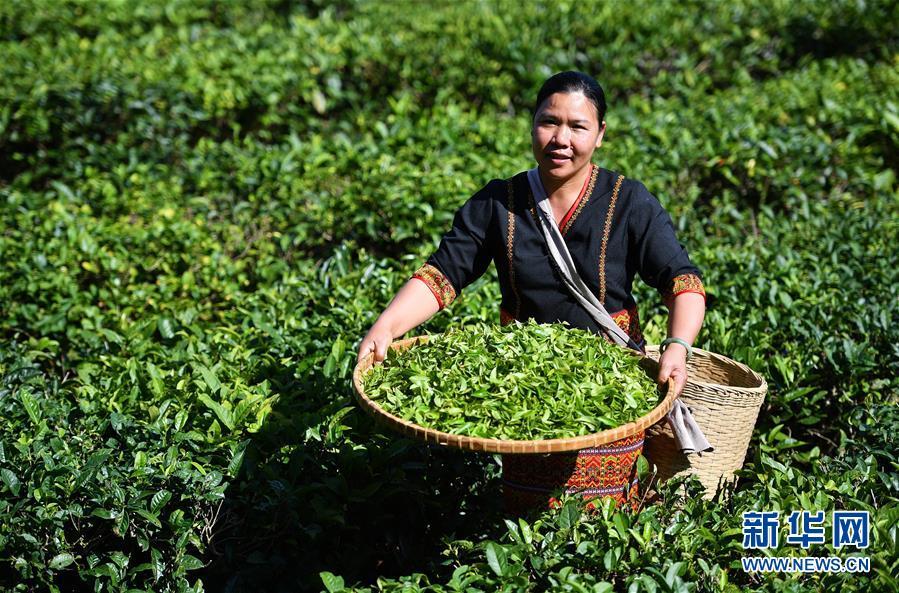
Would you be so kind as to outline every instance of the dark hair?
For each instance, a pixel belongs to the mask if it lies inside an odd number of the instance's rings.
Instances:
[[[534,107],[533,115],[535,115],[546,98],[555,93],[566,93],[581,92],[593,103],[596,109],[599,123],[603,120],[606,110],[606,103],[603,89],[593,77],[578,71],[565,71],[556,74],[547,79],[540,88]]]

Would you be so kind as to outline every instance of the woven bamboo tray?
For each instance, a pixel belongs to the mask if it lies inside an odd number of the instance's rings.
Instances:
[[[667,422],[660,423],[647,430],[644,453],[648,460],[657,466],[659,479],[664,480],[687,474],[694,474],[705,487],[704,499],[712,499],[719,488],[728,483],[736,483],[734,472],[742,467],[760,408],[767,392],[767,383],[763,377],[745,365],[718,354],[695,348],[687,366],[688,379],[680,396],[682,401],[686,404],[714,450],[706,453],[685,455],[679,449],[672,430]],[[659,358],[659,346],[647,346],[647,356],[655,360]]]
[[[646,415],[630,423],[590,435],[561,439],[537,440],[526,441],[514,440],[491,439],[452,434],[422,427],[389,413],[365,395],[362,378],[365,372],[373,365],[373,354],[369,354],[359,361],[354,370],[353,381],[355,396],[362,408],[377,420],[407,436],[430,443],[474,451],[507,454],[520,454],[553,453],[578,450],[598,446],[616,441],[648,428],[663,418],[670,410],[676,398],[673,388],[673,379],[666,386],[666,396],[660,404]],[[391,349],[402,350],[427,341],[426,335],[393,342]],[[645,359],[651,368],[655,362]]]

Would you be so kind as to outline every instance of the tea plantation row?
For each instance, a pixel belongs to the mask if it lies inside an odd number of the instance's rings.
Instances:
[[[880,591],[897,590],[899,306],[897,165],[899,161],[899,83],[894,4],[886,2],[681,4],[448,3],[417,10],[391,3],[302,3],[124,2],[91,4],[29,0],[0,5],[0,257],[0,587],[18,591],[336,590],[344,586],[385,590]],[[519,521],[504,522],[496,462],[490,457],[429,448],[379,430],[352,402],[349,378],[360,336],[447,229],[455,208],[487,181],[529,168],[528,108],[544,75],[571,66],[595,73],[607,88],[609,129],[596,163],[645,182],[673,215],[681,239],[705,274],[709,310],[697,346],[746,362],[771,384],[739,486],[711,502],[699,499],[696,483],[661,485],[662,502],[631,516],[605,507],[598,516],[582,516],[577,503]],[[870,510],[870,574],[761,575],[742,572],[740,517],[745,510]],[[492,271],[419,331],[437,331],[471,320],[497,321],[498,289]],[[665,311],[653,290],[635,286],[650,343],[664,339]],[[842,555],[847,552],[783,546],[772,555]]]

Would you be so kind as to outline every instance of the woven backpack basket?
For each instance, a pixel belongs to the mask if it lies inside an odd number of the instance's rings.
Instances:
[[[659,481],[687,474],[694,474],[705,487],[704,498],[711,499],[723,485],[737,482],[734,472],[742,467],[760,408],[767,392],[767,383],[761,375],[744,365],[722,355],[694,348],[690,359],[687,363],[688,379],[680,396],[681,401],[686,404],[714,450],[706,453],[685,455],[678,448],[672,429],[665,420],[647,429],[644,454],[657,467]],[[659,346],[648,346],[646,353],[652,360],[659,360]]]

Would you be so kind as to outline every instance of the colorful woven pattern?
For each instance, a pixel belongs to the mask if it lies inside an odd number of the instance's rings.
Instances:
[[[586,499],[608,496],[614,499],[617,504],[627,503],[635,510],[638,504],[638,487],[636,473],[636,460],[643,450],[644,430],[635,434],[602,446],[569,453],[537,455],[504,455],[502,471],[505,505],[509,512],[519,514],[538,507],[553,505],[553,493],[560,489],[570,494],[579,493]]]
[[[701,294],[705,298],[706,294],[704,286],[700,277],[694,274],[684,274],[674,278],[666,289],[662,291],[663,302],[670,307],[675,297],[680,294],[690,292]]]
[[[453,302],[456,297],[456,292],[451,283],[441,271],[432,265],[425,263],[414,273],[412,277],[423,281],[433,293],[441,310]]]
[[[632,307],[634,308],[626,309],[613,313],[609,313],[615,323],[630,336],[635,343],[643,347],[645,344],[640,324],[637,306]]]

